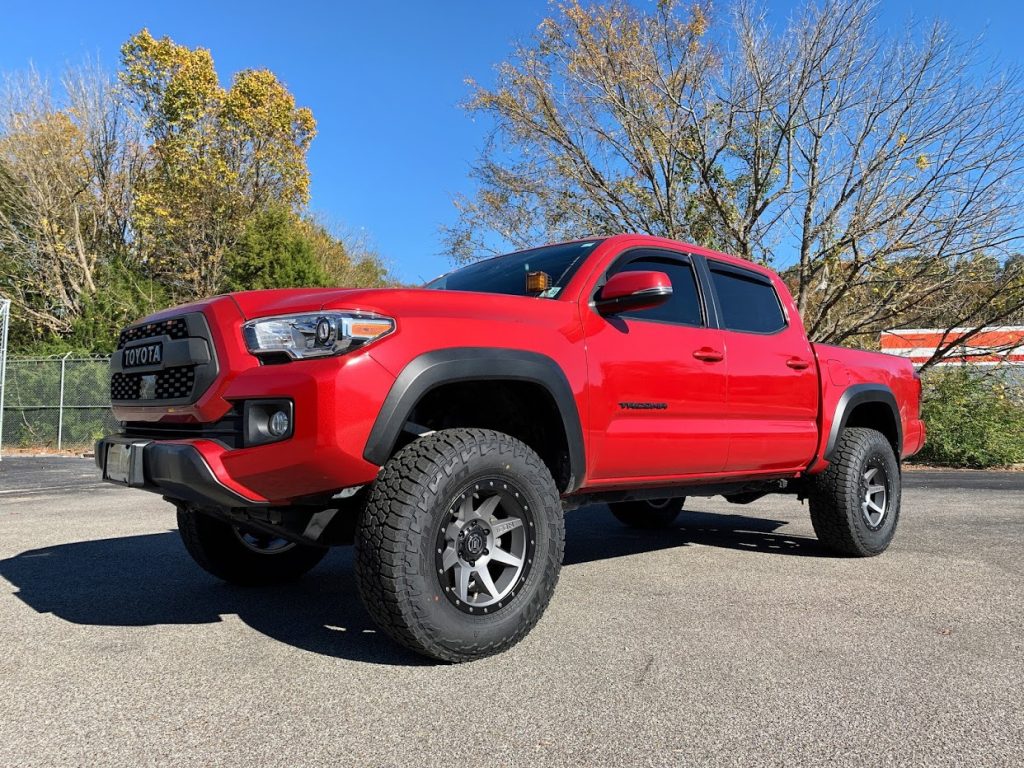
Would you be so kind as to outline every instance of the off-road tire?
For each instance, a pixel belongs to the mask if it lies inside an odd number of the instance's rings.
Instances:
[[[809,495],[809,505],[812,524],[818,539],[826,548],[839,555],[865,557],[877,555],[885,551],[891,542],[898,524],[901,503],[901,480],[900,467],[892,446],[886,437],[876,430],[865,428],[845,428],[840,436],[828,468],[812,479]],[[881,468],[885,476],[879,484],[885,486],[885,512],[875,528],[869,524],[864,504],[868,485],[864,476],[873,467]]]
[[[652,501],[642,500],[611,503],[609,507],[612,513],[620,522],[629,527],[641,529],[661,529],[670,527],[676,520],[685,502],[685,497],[676,499],[656,500]]]
[[[382,630],[403,646],[434,659],[451,662],[466,662],[502,652],[520,641],[537,623],[548,603],[559,577],[564,545],[564,520],[558,489],[546,465],[530,447],[506,434],[484,429],[448,429],[421,437],[400,450],[383,468],[373,486],[355,534],[355,557],[357,584],[365,607]],[[533,556],[511,598],[500,608],[470,615],[468,603],[460,609],[442,582],[444,574],[437,566],[438,538],[450,523],[456,504],[478,487],[481,482],[507,482],[518,491],[532,518],[528,538]]]
[[[212,575],[229,583],[245,586],[264,586],[288,582],[297,579],[318,564],[328,551],[324,548],[298,543],[280,552],[255,552],[244,544],[232,524],[204,513],[179,506],[177,514],[178,528],[186,549],[199,566]]]

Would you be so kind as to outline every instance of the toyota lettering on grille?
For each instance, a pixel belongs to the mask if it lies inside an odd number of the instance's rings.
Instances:
[[[127,348],[123,350],[122,365],[125,369],[162,364],[162,342],[147,344]]]

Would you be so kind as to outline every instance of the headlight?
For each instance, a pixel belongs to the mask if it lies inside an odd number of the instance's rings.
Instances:
[[[369,313],[341,312],[324,312],[257,319],[243,325],[243,333],[249,351],[255,355],[285,354],[294,359],[301,359],[337,355],[362,346],[391,332],[396,325],[393,319]]]

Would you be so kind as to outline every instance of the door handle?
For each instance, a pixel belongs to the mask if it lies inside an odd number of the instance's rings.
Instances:
[[[793,357],[786,360],[786,365],[792,369],[797,370],[805,370],[810,366],[810,362],[806,360],[797,357]]]
[[[721,362],[724,358],[724,353],[709,347],[703,347],[696,350],[694,350],[692,354],[694,358],[707,362]]]

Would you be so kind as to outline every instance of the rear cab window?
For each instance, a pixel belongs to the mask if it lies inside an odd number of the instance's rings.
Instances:
[[[760,274],[709,259],[708,264],[717,297],[723,328],[733,331],[761,334],[774,334],[786,328],[787,322],[776,290],[770,279]]]

